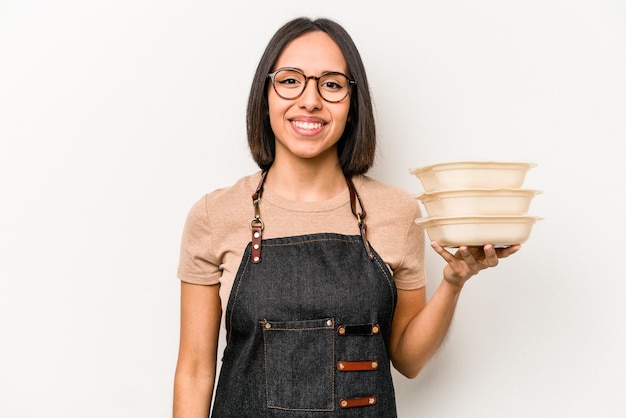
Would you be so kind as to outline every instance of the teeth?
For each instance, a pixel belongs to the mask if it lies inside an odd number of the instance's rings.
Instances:
[[[297,127],[303,129],[309,129],[307,130],[317,129],[321,128],[323,124],[321,123],[302,122],[300,121],[293,121],[292,123]]]

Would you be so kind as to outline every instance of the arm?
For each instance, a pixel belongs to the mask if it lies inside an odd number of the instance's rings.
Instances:
[[[218,338],[221,319],[221,308],[219,292],[220,285],[197,285],[181,282],[181,316],[179,353],[174,382],[174,401],[173,414],[174,418],[186,418],[199,417],[206,418],[209,414],[216,371]]]
[[[485,268],[497,266],[499,258],[507,257],[520,249],[519,245],[497,250],[489,244],[484,247],[462,247],[453,255],[435,243],[432,243],[433,248],[447,262],[443,272],[443,279],[429,302],[426,303],[425,288],[410,291],[398,290],[398,299],[390,337],[390,356],[395,368],[406,377],[413,378],[417,375],[435,353],[443,341],[451,324],[461,290],[467,280]]]

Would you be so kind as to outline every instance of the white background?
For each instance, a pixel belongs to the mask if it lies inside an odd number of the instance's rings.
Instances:
[[[369,74],[379,129],[380,154],[371,175],[417,194],[422,184],[407,171],[431,163],[459,160],[512,160],[538,163],[526,178],[525,187],[543,190],[533,201],[531,212],[542,217],[521,252],[467,284],[446,344],[416,380],[396,379],[400,417],[626,417],[626,314],[624,152],[620,148],[626,137],[626,3],[621,0],[333,1],[298,2],[163,0],[56,1],[0,0],[0,417],[169,417],[178,338],[179,282],[175,275],[182,227],[188,208],[203,194],[256,170],[247,150],[244,118],[248,88],[260,56],[274,30],[297,15],[330,17],[342,23],[357,42]],[[426,258],[430,292],[439,284],[443,261],[429,249]]]

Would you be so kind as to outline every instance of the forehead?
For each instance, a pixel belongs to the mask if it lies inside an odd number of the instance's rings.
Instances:
[[[313,31],[305,34],[295,39],[288,44],[279,56],[276,62],[274,70],[283,67],[292,67],[299,68],[307,74],[319,74],[326,71],[332,71],[347,72],[347,65],[344,57],[338,45],[331,39],[329,35],[321,31]]]

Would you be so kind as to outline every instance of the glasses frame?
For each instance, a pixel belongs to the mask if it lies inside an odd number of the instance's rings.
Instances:
[[[277,95],[283,99],[288,100],[296,100],[303,94],[306,89],[307,84],[310,79],[314,79],[316,83],[316,88],[319,95],[324,101],[331,103],[337,103],[342,101],[350,95],[352,87],[357,82],[341,72],[331,71],[322,73],[320,76],[312,76],[314,75],[307,76],[302,70],[292,67],[283,67],[267,75],[271,82],[272,86]],[[276,88],[275,83],[275,75],[282,71],[293,71],[299,73],[305,78],[304,85],[300,93],[296,96],[292,98],[288,98],[281,95]],[[348,81],[348,86],[345,96],[338,100],[329,100],[324,97],[320,90],[319,81],[321,78],[329,75],[340,75],[345,77]]]

